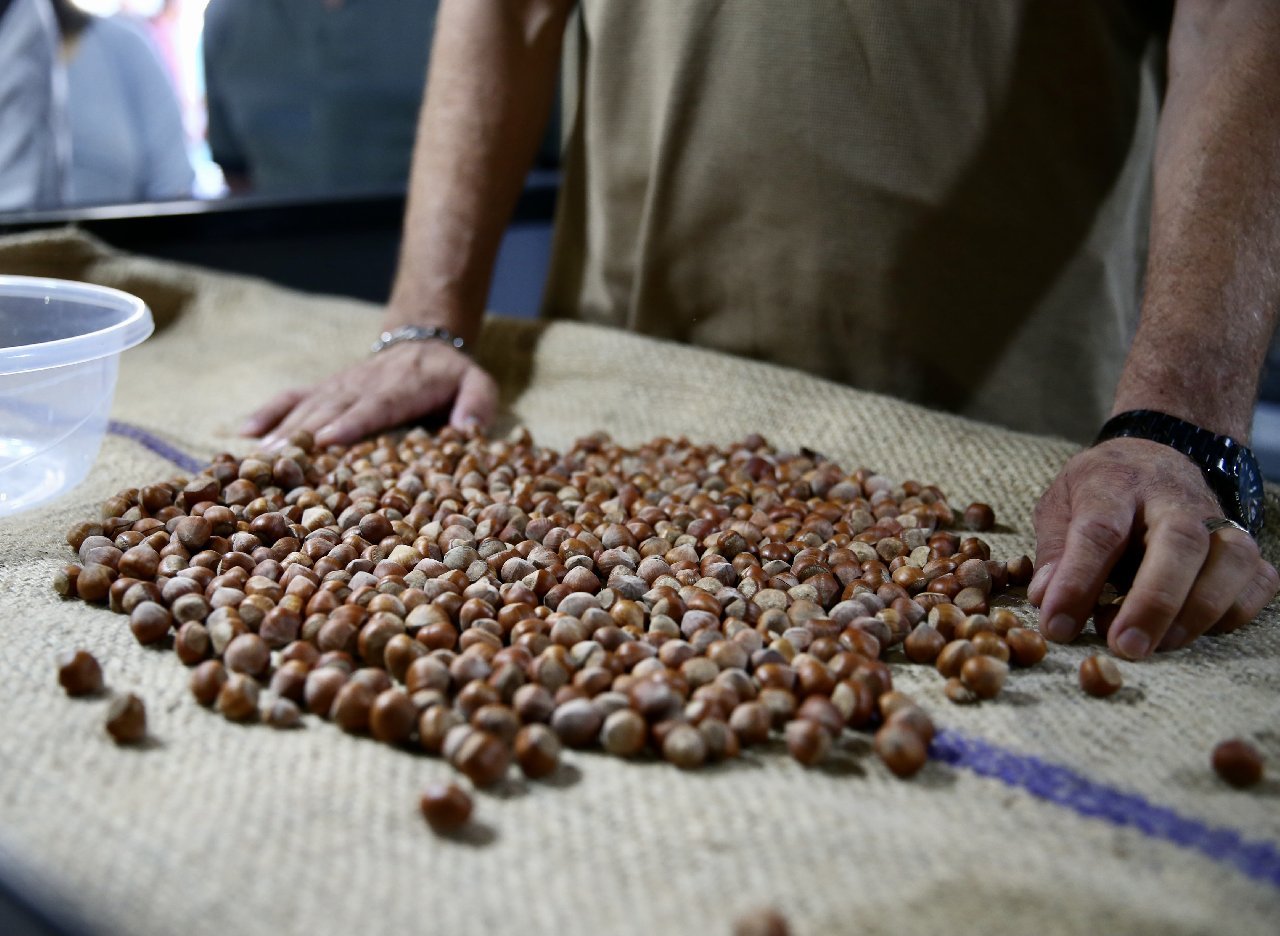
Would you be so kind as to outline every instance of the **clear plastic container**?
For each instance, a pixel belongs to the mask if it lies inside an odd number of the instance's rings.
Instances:
[[[0,275],[0,518],[25,510],[63,493],[84,479],[98,452],[109,419],[120,353],[144,341],[154,331],[151,313],[143,301],[119,290],[68,281]]]

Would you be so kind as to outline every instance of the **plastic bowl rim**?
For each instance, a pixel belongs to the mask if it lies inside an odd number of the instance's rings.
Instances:
[[[0,364],[0,377],[86,363],[121,354],[146,340],[154,331],[154,323],[148,305],[140,298],[122,290],[96,284],[55,278],[0,274],[0,292],[16,287],[23,298],[35,298],[44,293],[62,293],[88,292],[104,299],[114,300],[130,310],[125,318],[104,328],[50,341],[0,348],[0,352],[7,360]],[[136,333],[125,338],[120,345],[103,347],[88,355],[68,353],[68,349],[119,333],[127,335],[132,331]],[[31,366],[21,366],[24,360],[35,353],[45,354],[52,350],[56,360]],[[92,296],[79,296],[80,301],[92,301]]]

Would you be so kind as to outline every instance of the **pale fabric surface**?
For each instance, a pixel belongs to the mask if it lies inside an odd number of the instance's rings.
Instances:
[[[109,436],[89,481],[64,499],[0,527],[0,662],[6,710],[0,741],[0,848],[76,910],[112,931],[131,934],[422,933],[728,933],[733,916],[749,907],[774,903],[791,919],[795,933],[1265,933],[1280,915],[1280,889],[1196,852],[1064,808],[968,770],[933,762],[911,783],[893,780],[859,740],[825,769],[804,771],[779,752],[755,752],[730,766],[687,775],[661,764],[625,764],[600,755],[571,754],[565,783],[518,785],[478,799],[478,818],[492,838],[486,845],[443,841],[428,832],[415,809],[420,785],[452,773],[442,762],[351,737],[313,720],[295,734],[233,725],[195,705],[175,656],[138,647],[120,616],[56,597],[48,586],[54,569],[71,557],[64,531],[117,489],[177,474],[173,466],[126,439]],[[1004,526],[989,538],[1002,558],[1031,549],[1030,511],[1038,492],[1072,448],[1066,443],[1011,433],[842,388],[795,372],[583,325],[535,326],[493,319],[485,331],[484,360],[503,374],[507,410],[550,446],[602,428],[631,443],[665,433],[726,442],[755,429],[788,446],[809,445],[842,461],[941,484],[956,504],[989,498]],[[1208,752],[1224,736],[1253,735],[1279,770],[1280,632],[1271,609],[1243,632],[1141,665],[1122,664],[1129,687],[1111,701],[1087,699],[1074,686],[1074,669],[1093,644],[1052,649],[1040,670],[1014,674],[1001,700],[966,710],[948,704],[936,673],[895,665],[897,683],[918,694],[944,726],[1071,769],[1184,816],[1280,845],[1280,784],[1273,778],[1251,794],[1227,790],[1208,770]],[[239,418],[267,394],[360,355],[378,320],[369,305],[290,292],[255,281],[100,253],[88,242],[45,235],[0,243],[0,272],[60,273],[133,289],[156,304],[158,332],[124,358],[114,416],[145,427],[198,457],[248,447],[232,433]],[[56,684],[53,656],[74,645],[97,653],[112,687],[145,695],[154,744],[143,750],[118,750],[102,731],[105,700],[68,701]]]
[[[1011,427],[1089,440],[1106,415],[1134,324],[1144,258],[1149,181],[1161,76],[1159,3],[913,0],[777,2],[773,0],[648,0],[642,3],[584,0],[569,42],[565,126],[570,128],[547,310],[556,317],[618,326],[797,368],[851,385]]]

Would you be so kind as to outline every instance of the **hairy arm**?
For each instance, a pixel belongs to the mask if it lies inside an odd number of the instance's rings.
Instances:
[[[384,320],[385,329],[406,324],[441,326],[470,343],[478,337],[493,266],[502,236],[541,138],[554,97],[562,37],[573,3],[566,0],[448,0],[440,5],[425,100],[419,122],[398,273]],[[465,355],[438,341],[401,343],[309,387],[285,391],[251,416],[242,429],[248,435],[271,432],[270,440],[303,428],[314,432],[319,444],[350,442],[375,431],[452,406],[450,420],[457,425],[488,423],[496,405],[496,384]]]
[[[1119,383],[1113,412],[1154,408],[1243,441],[1248,439],[1259,375],[1280,304],[1280,7],[1270,0],[1181,0],[1176,7],[1170,42],[1168,89],[1157,137],[1150,247],[1141,322]],[[1084,451],[1068,463],[1037,508],[1037,575],[1029,596],[1041,606],[1046,632],[1056,640],[1073,639],[1083,626],[1112,567],[1131,546],[1140,543],[1144,551],[1134,582],[1107,635],[1112,650],[1131,658],[1145,658],[1153,649],[1181,647],[1210,629],[1229,630],[1253,618],[1274,595],[1280,580],[1249,537],[1235,530],[1209,534],[1202,521],[1222,512],[1198,470],[1187,458],[1167,447],[1141,440],[1117,439]]]

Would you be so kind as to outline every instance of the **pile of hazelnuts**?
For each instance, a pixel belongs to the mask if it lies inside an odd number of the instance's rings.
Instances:
[[[847,730],[874,732],[873,748],[893,774],[908,778],[923,767],[935,725],[920,705],[893,687],[891,661],[935,666],[953,703],[974,703],[998,695],[1011,667],[1035,666],[1047,652],[1041,635],[992,599],[1031,578],[1029,558],[996,559],[977,533],[993,526],[992,508],[974,503],[957,516],[939,488],[858,469],[850,473],[815,451],[780,452],[756,434],[725,448],[665,437],[627,448],[600,434],[579,439],[564,453],[537,446],[524,429],[498,441],[448,428],[387,435],[346,448],[317,449],[305,432],[272,454],[218,455],[201,474],[123,490],[103,503],[101,519],[76,524],[66,539],[80,560],[55,574],[56,591],[124,614],[140,644],[171,649],[189,668],[193,697],[230,720],[293,728],[310,712],[350,733],[442,755],[477,787],[499,783],[515,763],[529,779],[556,771],[562,748],[601,748],[617,757],[660,757],[684,769],[733,758],[746,748],[780,740],[799,763],[819,764]],[[439,829],[465,823],[471,799],[444,784],[423,795],[422,809]]]

